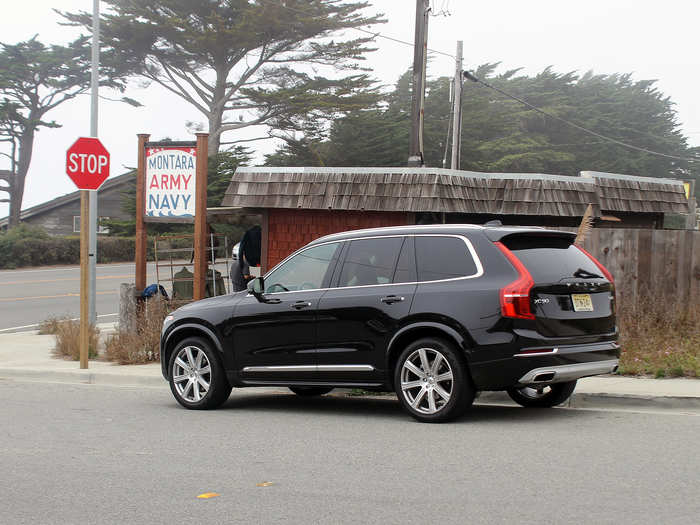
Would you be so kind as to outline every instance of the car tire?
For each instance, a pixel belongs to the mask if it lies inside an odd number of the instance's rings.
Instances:
[[[222,405],[228,398],[232,390],[220,361],[208,341],[197,337],[191,337],[179,342],[173,351],[169,360],[169,382],[171,390],[176,400],[185,408],[197,410],[213,409]]]
[[[573,393],[578,381],[574,380],[569,382],[557,383],[549,385],[542,385],[541,391],[533,387],[510,388],[506,391],[512,400],[524,407],[547,408],[553,407],[564,403]]]
[[[303,397],[314,397],[323,395],[328,393],[332,391],[334,387],[308,386],[293,386],[288,388],[297,395]]]
[[[399,401],[407,412],[418,421],[434,423],[449,421],[461,415],[474,402],[475,390],[468,373],[465,360],[451,343],[437,338],[423,338],[409,345],[399,356],[394,372],[394,384]]]

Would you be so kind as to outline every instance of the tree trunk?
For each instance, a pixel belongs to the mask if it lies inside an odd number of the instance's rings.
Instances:
[[[32,156],[33,151],[34,129],[29,127],[22,135],[19,140],[19,159],[17,165],[17,170],[15,174],[11,185],[12,189],[10,196],[9,228],[19,225],[25,182]],[[29,117],[30,123],[35,117],[32,111]]]
[[[224,99],[226,91],[225,83],[228,75],[226,68],[221,68],[217,70],[217,76],[214,88],[213,99],[214,103],[210,110],[208,121],[209,125],[208,154],[210,158],[216,155],[219,151],[221,140],[221,134],[220,130],[223,119],[224,108],[227,102]]]

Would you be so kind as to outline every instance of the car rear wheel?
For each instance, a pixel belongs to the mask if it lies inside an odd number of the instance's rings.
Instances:
[[[331,387],[314,387],[294,386],[288,388],[297,395],[303,397],[311,397],[320,396],[329,393],[334,389]]]
[[[169,381],[172,393],[177,401],[183,406],[189,409],[210,409],[217,408],[227,400],[232,388],[217,357],[206,340],[194,337],[185,339],[178,344],[172,353],[169,364]]]
[[[578,381],[574,380],[575,381],[559,383],[548,385],[536,385],[518,388],[512,388],[507,390],[508,395],[517,403],[525,407],[530,407],[549,408],[564,403],[572,394]]]
[[[444,422],[458,417],[473,403],[475,391],[467,373],[465,361],[449,343],[436,338],[425,338],[411,344],[401,354],[397,362],[394,375],[394,382],[397,395],[404,408],[417,420],[423,422]]]

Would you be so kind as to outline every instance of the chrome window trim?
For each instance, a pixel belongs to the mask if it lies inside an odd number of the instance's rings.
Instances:
[[[335,372],[370,372],[376,369],[371,365],[275,365],[271,366],[254,366],[244,367],[241,372],[299,372],[312,371]]]
[[[379,238],[412,237],[450,237],[459,238],[464,241],[476,267],[477,272],[473,275],[427,281],[418,281],[397,283],[375,284],[351,286],[339,286],[332,288],[325,288],[287,291],[265,293],[265,295],[274,295],[333,290],[375,287],[428,284],[454,281],[478,278],[484,274],[484,268],[472,243],[466,236],[457,234],[429,233],[410,234],[394,234],[356,237],[339,240],[328,241],[301,248],[290,255],[265,274],[264,279],[267,280],[268,276],[287,261],[293,257],[309,249],[328,244],[334,243],[351,242],[355,240],[375,239]]]

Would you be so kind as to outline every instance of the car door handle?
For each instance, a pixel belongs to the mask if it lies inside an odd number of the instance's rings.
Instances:
[[[391,304],[404,301],[406,299],[402,296],[390,295],[380,299],[383,303],[387,304]]]
[[[311,303],[307,301],[298,301],[290,305],[293,308],[299,310],[304,308],[311,307]]]

